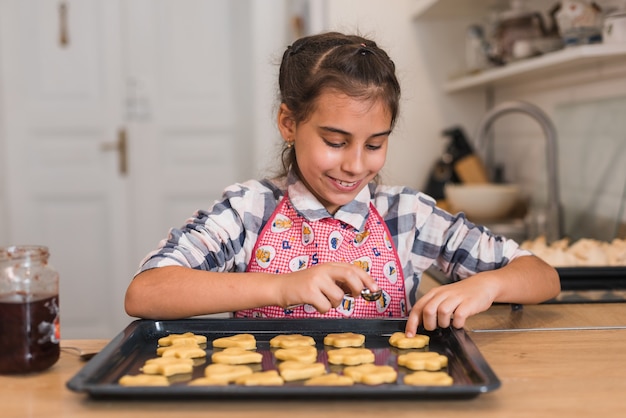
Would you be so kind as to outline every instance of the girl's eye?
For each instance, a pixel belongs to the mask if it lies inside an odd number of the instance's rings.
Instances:
[[[375,151],[381,149],[382,146],[380,145],[366,145],[366,148],[369,150]]]
[[[336,142],[330,141],[326,139],[323,139],[326,145],[333,148],[339,148],[343,146],[344,144],[344,142]]]

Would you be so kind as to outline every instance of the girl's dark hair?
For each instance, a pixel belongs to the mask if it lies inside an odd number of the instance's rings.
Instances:
[[[286,105],[292,113],[296,124],[306,120],[313,111],[317,98],[328,89],[339,91],[353,98],[375,101],[382,98],[391,114],[391,128],[395,125],[399,109],[400,87],[395,74],[395,65],[386,52],[379,48],[374,41],[355,35],[347,35],[335,32],[329,32],[300,38],[284,51],[279,72],[280,101]],[[295,149],[284,146],[282,153],[283,176],[292,165],[297,169]]]

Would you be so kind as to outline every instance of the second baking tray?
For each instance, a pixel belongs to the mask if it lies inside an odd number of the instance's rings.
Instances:
[[[190,319],[171,321],[136,320],[129,325],[67,383],[69,389],[87,394],[94,398],[206,398],[331,397],[349,398],[353,397],[374,398],[402,397],[411,399],[444,397],[453,398],[468,398],[497,389],[501,385],[499,380],[465,331],[451,328],[427,332],[423,330],[418,331],[430,335],[430,345],[423,350],[435,351],[448,357],[449,361],[447,371],[454,379],[453,386],[411,386],[403,384],[403,376],[411,371],[397,365],[397,355],[408,350],[399,350],[390,346],[387,340],[392,333],[404,330],[406,320],[392,319]],[[372,349],[376,356],[375,364],[390,365],[399,371],[396,383],[371,386],[360,384],[341,387],[305,386],[301,382],[288,382],[283,386],[189,386],[189,380],[201,377],[213,351],[211,341],[217,338],[243,333],[253,334],[257,341],[257,351],[263,354],[262,364],[256,367],[263,370],[276,369],[277,362],[268,341],[276,335],[298,333],[315,338],[318,351],[318,361],[325,363],[328,371],[341,373],[341,366],[329,365],[326,360],[326,350],[332,349],[323,345],[323,339],[329,333],[353,332],[364,334],[366,338],[365,347]],[[116,384],[120,377],[127,374],[138,374],[146,359],[155,358],[158,338],[171,334],[179,334],[186,332],[207,336],[207,361],[195,367],[192,375],[165,387],[127,387]]]
[[[626,267],[619,267],[557,267],[556,269],[560,278],[562,290],[605,290],[626,289]]]

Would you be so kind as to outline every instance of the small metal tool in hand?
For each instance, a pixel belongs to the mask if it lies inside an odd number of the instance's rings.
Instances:
[[[375,292],[370,291],[368,288],[364,288],[361,292],[361,297],[367,301],[375,301],[379,299],[382,295],[382,290],[379,290]]]

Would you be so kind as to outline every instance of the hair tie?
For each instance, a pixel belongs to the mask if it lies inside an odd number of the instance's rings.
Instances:
[[[289,56],[292,56],[296,54],[301,51],[303,47],[303,43],[299,43],[299,44],[295,46],[291,45],[290,44],[287,48],[288,51],[289,49]]]
[[[360,43],[359,53],[363,56],[367,55],[368,53],[370,54],[374,53],[368,47],[366,43]]]

